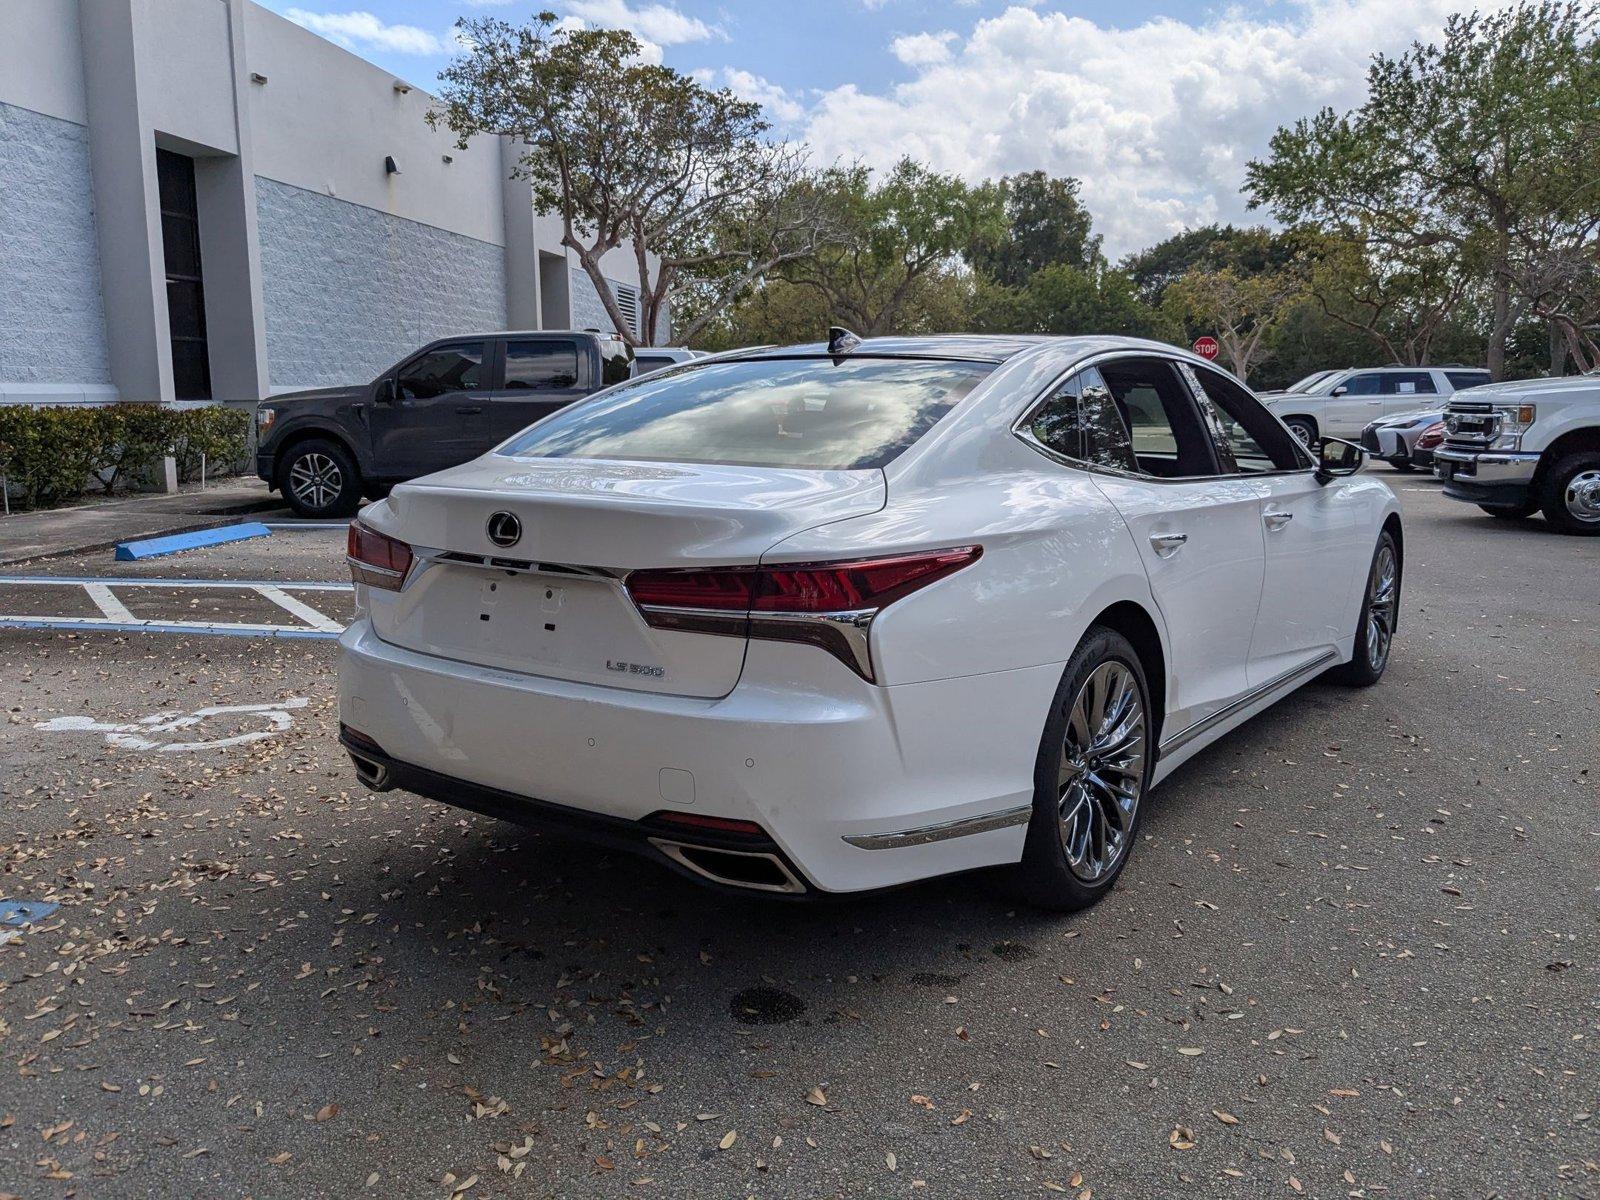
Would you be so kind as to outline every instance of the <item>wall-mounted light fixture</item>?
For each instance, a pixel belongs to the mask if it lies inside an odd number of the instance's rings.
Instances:
[[[387,175],[396,175],[401,174],[401,170],[393,156],[386,156],[384,161],[385,171]]]
[[[393,89],[397,94],[402,95],[408,94],[412,89],[411,85],[401,80],[397,79],[393,81]]]
[[[268,76],[259,72],[251,72],[250,78],[253,83],[260,85],[265,85],[268,81]]]

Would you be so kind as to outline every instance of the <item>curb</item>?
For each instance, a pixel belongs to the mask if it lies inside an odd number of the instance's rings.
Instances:
[[[139,534],[140,540],[213,529],[233,522],[238,516],[282,507],[282,502],[275,497],[265,497],[260,499],[229,504],[204,514],[175,514],[173,524]],[[46,552],[25,554],[14,557],[0,556],[0,567],[12,567],[79,554],[84,554],[113,548],[129,538],[125,535],[54,547]]]

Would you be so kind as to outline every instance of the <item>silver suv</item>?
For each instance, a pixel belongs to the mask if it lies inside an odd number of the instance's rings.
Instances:
[[[1380,419],[1417,411],[1435,404],[1441,409],[1455,392],[1490,383],[1488,370],[1449,364],[1438,367],[1395,366],[1319,372],[1303,379],[1282,392],[1259,393],[1260,399],[1308,445],[1326,435],[1356,441],[1367,425]]]

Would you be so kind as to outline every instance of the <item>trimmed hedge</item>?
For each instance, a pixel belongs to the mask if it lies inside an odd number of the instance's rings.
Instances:
[[[176,457],[181,481],[198,479],[202,453],[206,456],[209,472],[218,474],[242,460],[247,451],[250,416],[243,410],[219,406],[172,409],[153,404],[126,403],[103,406],[0,406],[0,471],[6,475],[14,498],[25,507],[48,507],[75,499],[96,482],[108,496],[119,487],[152,480],[165,454]]]

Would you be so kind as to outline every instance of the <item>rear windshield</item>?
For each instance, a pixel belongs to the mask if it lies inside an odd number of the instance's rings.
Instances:
[[[646,378],[560,412],[532,426],[500,451],[509,456],[591,458],[826,469],[880,468],[913,444],[993,369],[993,364],[943,360],[879,359],[769,359],[721,362]]]
[[[1487,384],[1492,381],[1489,371],[1453,371],[1447,370],[1444,375],[1455,389],[1462,390]]]

